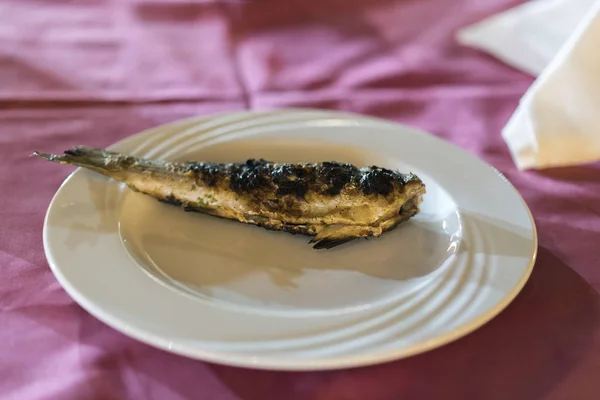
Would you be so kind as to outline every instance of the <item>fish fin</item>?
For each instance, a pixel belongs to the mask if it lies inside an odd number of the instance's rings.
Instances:
[[[335,239],[323,239],[318,241],[314,244],[313,248],[318,250],[321,249],[330,249],[346,243],[354,240],[358,238],[354,237],[345,237],[347,238]],[[311,243],[315,243],[313,242],[311,241]]]
[[[351,229],[351,227],[340,225],[333,225],[325,228],[318,233],[309,243],[315,243],[313,247],[315,249],[330,249],[356,239],[356,236],[349,235],[347,231]]]

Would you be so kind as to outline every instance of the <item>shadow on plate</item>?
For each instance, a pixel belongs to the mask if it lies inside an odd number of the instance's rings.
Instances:
[[[274,284],[291,288],[296,286],[294,280],[308,270],[343,270],[356,272],[382,279],[405,280],[429,274],[445,261],[456,249],[450,248],[452,241],[438,229],[440,222],[410,222],[378,238],[357,240],[330,250],[316,251],[307,243],[310,237],[294,236],[280,232],[266,232],[260,228],[228,221],[218,223],[231,223],[232,229],[210,236],[193,237],[182,232],[170,232],[169,236],[157,233],[148,233],[141,237],[141,245],[153,262],[165,270],[179,271],[182,265],[186,270],[205,271],[202,275],[195,275],[196,284],[203,286],[216,286],[239,279],[241,275],[262,271],[270,276]],[[428,253],[433,255],[427,264],[421,263],[415,255]],[[219,263],[219,271],[206,267],[211,259]],[[211,217],[201,217],[204,224]],[[240,233],[230,234],[234,227]],[[193,258],[194,254],[203,256]]]
[[[308,238],[303,236],[293,237],[286,233],[265,231],[260,228],[231,221],[215,220],[208,216],[181,217],[177,224],[217,224],[221,226],[231,225],[231,229],[214,229],[212,236],[193,231],[192,226],[175,231],[161,232],[147,232],[140,239],[140,246],[153,263],[169,270],[178,271],[183,268],[187,271],[197,271],[200,275],[195,274],[193,284],[201,286],[216,286],[239,279],[241,274],[249,274],[260,270],[271,276],[275,285],[295,288],[294,280],[308,270],[348,270],[381,279],[407,280],[428,275],[438,268],[453,254],[469,247],[468,241],[461,241],[458,228],[458,220],[451,221],[452,229],[444,231],[441,224],[457,217],[455,213],[443,218],[423,220],[414,219],[383,235],[379,238],[357,240],[330,250],[316,251],[308,244]],[[502,221],[470,213],[461,213],[460,218],[463,225],[480,240],[484,241],[485,250],[492,254],[516,257],[527,257],[532,253],[533,241],[526,230]],[[208,260],[218,260],[221,266],[218,272],[206,267]],[[193,254],[202,254],[206,256],[198,257]]]

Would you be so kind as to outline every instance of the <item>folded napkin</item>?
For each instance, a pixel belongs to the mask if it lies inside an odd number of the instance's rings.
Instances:
[[[510,150],[514,161],[519,169],[556,167],[581,164],[600,160],[600,0],[537,0],[522,5],[458,31],[457,39],[460,43],[487,51],[510,65],[537,76],[536,80],[521,100],[517,109],[502,131],[502,135]]]

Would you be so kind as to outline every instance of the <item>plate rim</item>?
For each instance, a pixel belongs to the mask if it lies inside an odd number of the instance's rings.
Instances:
[[[165,345],[165,339],[151,332],[145,332],[143,328],[133,328],[113,317],[90,301],[73,286],[62,272],[50,251],[48,220],[62,189],[78,174],[82,172],[82,168],[77,168],[65,178],[52,197],[45,214],[43,228],[43,238],[44,252],[51,271],[61,286],[76,303],[97,319],[118,332],[152,347],[188,358],[222,365],[267,370],[292,371],[331,370],[362,367],[406,358],[438,348],[464,337],[475,331],[498,316],[518,295],[529,280],[537,259],[539,248],[538,235],[535,220],[525,200],[514,186],[502,173],[482,159],[455,144],[416,127],[372,116],[342,111],[307,108],[286,108],[273,110],[233,110],[188,117],[157,125],[129,135],[111,144],[106,148],[115,148],[155,131],[192,123],[198,123],[225,116],[244,115],[263,115],[302,112],[314,113],[322,115],[341,116],[362,121],[366,120],[387,126],[421,133],[436,141],[452,146],[464,157],[470,157],[482,165],[492,169],[509,187],[519,200],[531,223],[532,245],[533,251],[523,272],[521,279],[492,307],[453,330],[418,344],[386,351],[369,352],[365,354],[345,356],[327,356],[314,361],[310,359],[296,359],[283,363],[280,357],[255,357],[251,355],[243,356],[225,351],[202,350],[198,348],[184,345]]]

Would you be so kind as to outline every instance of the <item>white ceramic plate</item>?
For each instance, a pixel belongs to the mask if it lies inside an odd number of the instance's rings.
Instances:
[[[84,170],[76,170],[59,189],[49,208],[44,227],[44,247],[53,272],[66,291],[91,314],[128,336],[172,352],[217,363],[271,369],[327,369],[363,365],[401,358],[440,346],[467,334],[495,316],[517,295],[531,273],[537,247],[536,231],[528,209],[514,188],[495,170],[468,153],[430,135],[395,123],[344,113],[307,110],[290,110],[261,113],[243,112],[181,121],[143,132],[114,145],[112,149],[146,157],[183,160],[240,161],[253,157],[282,161],[338,160],[363,165],[372,164],[417,173],[428,187],[420,215],[378,239],[356,241],[330,250],[313,250],[306,237],[277,232],[181,210],[132,191],[108,179]]]

